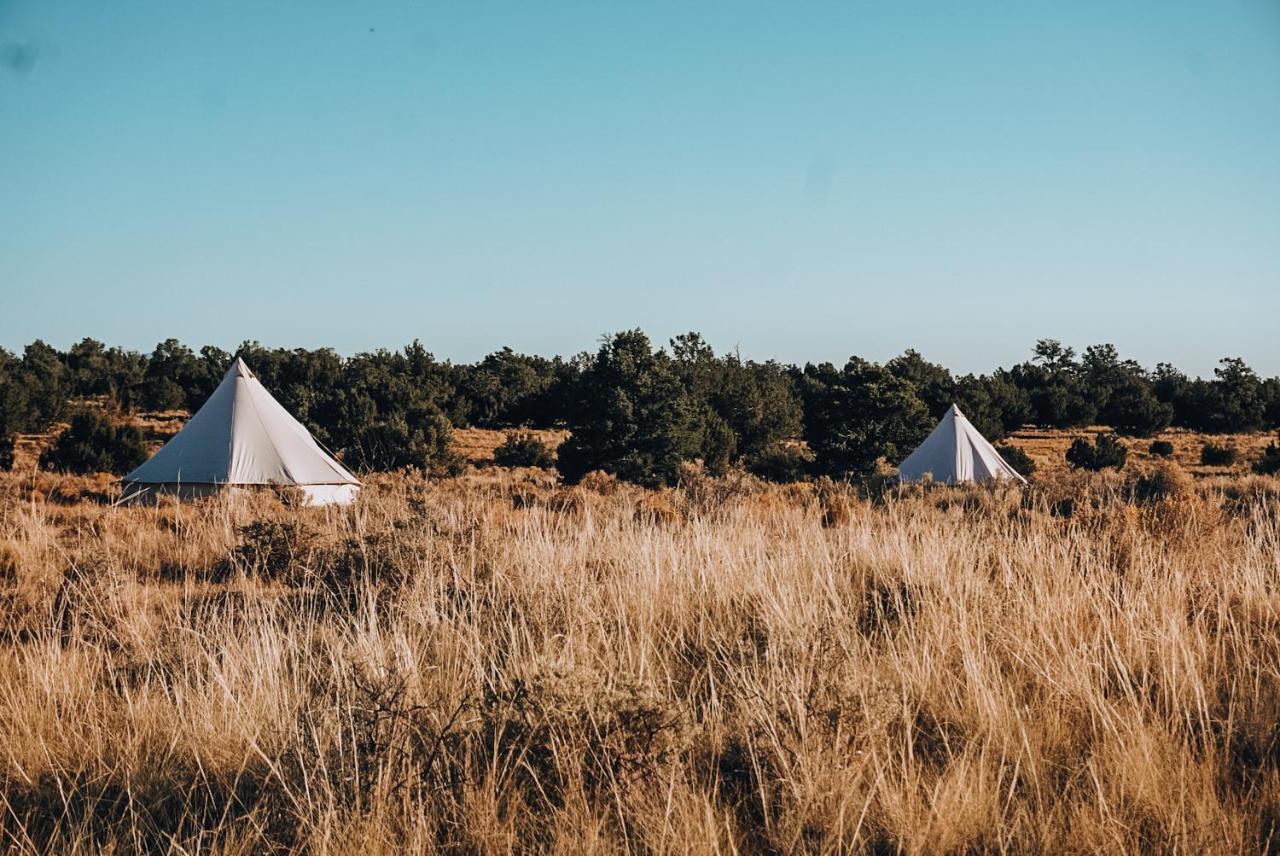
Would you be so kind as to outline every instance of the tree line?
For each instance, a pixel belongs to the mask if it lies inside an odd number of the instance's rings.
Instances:
[[[881,457],[894,462],[909,453],[953,401],[992,442],[1026,424],[1064,428],[1101,424],[1129,436],[1151,436],[1172,424],[1212,434],[1248,431],[1280,426],[1280,378],[1262,378],[1239,358],[1223,358],[1210,379],[1189,377],[1167,363],[1148,370],[1107,344],[1090,346],[1081,354],[1053,339],[1039,340],[1027,361],[986,374],[957,375],[911,350],[882,364],[852,356],[842,367],[827,362],[801,366],[716,354],[698,333],[687,333],[657,348],[641,330],[630,330],[607,336],[595,353],[549,358],[501,349],[472,364],[438,360],[417,341],[398,351],[381,349],[344,358],[332,349],[279,349],[247,341],[233,353],[208,345],[196,351],[171,338],[145,354],[86,339],[63,351],[37,340],[16,354],[0,348],[0,466],[17,433],[39,433],[78,415],[95,436],[117,436],[91,423],[79,403],[90,400],[120,412],[194,410],[210,395],[235,357],[241,356],[274,395],[329,448],[356,470],[383,470],[412,466],[439,471],[457,470],[450,452],[451,431],[458,426],[568,428],[571,436],[558,451],[556,465],[569,482],[597,469],[643,485],[673,483],[686,461],[699,460],[713,474],[738,465],[769,479],[790,480],[813,475],[853,478],[870,474]]]

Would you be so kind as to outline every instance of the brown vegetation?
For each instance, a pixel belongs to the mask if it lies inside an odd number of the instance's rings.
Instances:
[[[1229,435],[1228,439],[1239,449],[1239,465],[1232,467],[1215,467],[1201,465],[1201,453],[1205,443],[1214,440],[1214,436],[1178,428],[1171,428],[1149,438],[1119,437],[1120,442],[1128,448],[1130,465],[1159,460],[1148,450],[1153,439],[1169,441],[1173,447],[1172,460],[1188,473],[1197,476],[1242,474],[1248,471],[1248,464],[1261,456],[1268,443],[1275,439],[1275,432],[1259,432]],[[1103,427],[1071,429],[1033,428],[1028,427],[1013,433],[1005,442],[1021,447],[1035,462],[1039,473],[1066,470],[1065,453],[1075,439],[1082,437],[1093,439],[1096,435],[1112,433],[1110,429]]]
[[[911,489],[867,500],[836,484],[769,487],[739,474],[718,480],[690,470],[681,489],[650,493],[601,476],[567,489],[543,472],[486,470],[443,483],[393,475],[371,478],[358,505],[343,511],[291,508],[272,495],[160,508],[114,508],[89,501],[103,489],[98,481],[16,473],[0,478],[0,844],[6,851],[395,852],[559,851],[1248,852],[1275,847],[1280,816],[1280,492],[1271,478],[1191,481],[1170,464],[1102,476],[1057,472],[1027,491]]]
[[[511,432],[500,430],[470,427],[453,429],[453,448],[467,461],[474,464],[483,464],[492,462],[495,450],[504,443]],[[536,437],[553,451],[568,437],[568,432],[563,430],[523,429],[523,433]]]

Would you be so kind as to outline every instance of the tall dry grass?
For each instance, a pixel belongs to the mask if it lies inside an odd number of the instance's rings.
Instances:
[[[0,839],[6,852],[352,853],[473,852],[1275,852],[1280,814],[1280,518],[1271,482],[1191,486],[1170,475],[1156,485],[1081,477],[1027,493],[933,490],[868,501],[830,484],[818,491],[694,477],[684,490],[648,494],[598,478],[589,489],[559,489],[541,477],[484,474],[435,485],[407,477],[377,479],[349,511],[291,509],[268,497],[152,509],[106,508],[11,479],[1,484]]]

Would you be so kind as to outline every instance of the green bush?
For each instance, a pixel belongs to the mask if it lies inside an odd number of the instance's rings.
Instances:
[[[43,468],[63,472],[82,474],[101,472],[124,475],[144,462],[149,455],[142,431],[131,425],[117,424],[104,414],[86,409],[73,415],[69,428],[61,434],[53,445],[42,454],[39,462]]]
[[[1254,472],[1260,475],[1274,475],[1280,472],[1280,446],[1276,442],[1272,442],[1267,446],[1259,460],[1254,463],[1252,468]]]
[[[1000,444],[994,448],[1010,466],[1025,478],[1030,479],[1036,471],[1036,465],[1034,461],[1021,447],[1010,444]]]
[[[707,473],[718,476],[723,475],[728,471],[731,459],[735,458],[736,448],[736,435],[730,426],[712,409],[706,406],[702,413],[702,438],[700,443],[703,465]]]
[[[1238,455],[1237,448],[1228,444],[1218,444],[1211,442],[1207,442],[1202,447],[1200,459],[1202,465],[1211,466],[1230,466],[1236,462]]]
[[[426,404],[412,409],[405,413],[384,417],[360,426],[345,446],[344,463],[360,470],[392,470],[410,467],[442,474],[454,474],[454,464],[451,457],[452,427],[447,417],[434,405]]]
[[[1114,434],[1098,435],[1093,444],[1083,438],[1076,439],[1066,453],[1066,460],[1073,467],[1096,472],[1107,468],[1122,469],[1127,459],[1127,450]]]
[[[778,483],[791,483],[805,480],[809,476],[814,457],[808,449],[799,445],[779,443],[746,458],[746,467],[752,473],[768,481]]]
[[[533,434],[525,432],[508,433],[503,444],[494,450],[494,464],[506,467],[534,467],[548,469],[554,465],[554,456],[550,448]]]
[[[1149,451],[1152,456],[1159,457],[1172,457],[1174,449],[1173,445],[1170,441],[1160,440],[1156,440],[1151,443],[1149,447]]]

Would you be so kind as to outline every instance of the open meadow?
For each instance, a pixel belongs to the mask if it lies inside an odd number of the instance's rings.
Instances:
[[[108,481],[17,470],[0,476],[0,838],[5,852],[359,853],[446,852],[722,852],[1031,853],[1268,852],[1280,845],[1280,497],[1275,479],[1134,463],[1121,474],[1047,473],[1029,488],[897,489],[869,498],[831,482],[776,487],[741,474],[715,479],[691,473],[679,488],[648,491],[596,475],[568,488],[541,470],[476,469],[457,479],[374,475],[352,508],[302,509],[269,494],[154,508],[108,507]]]
[[[1280,108],[1280,0],[1238,3],[208,3],[0,2],[0,856],[668,856],[1161,856],[1280,855]]]

